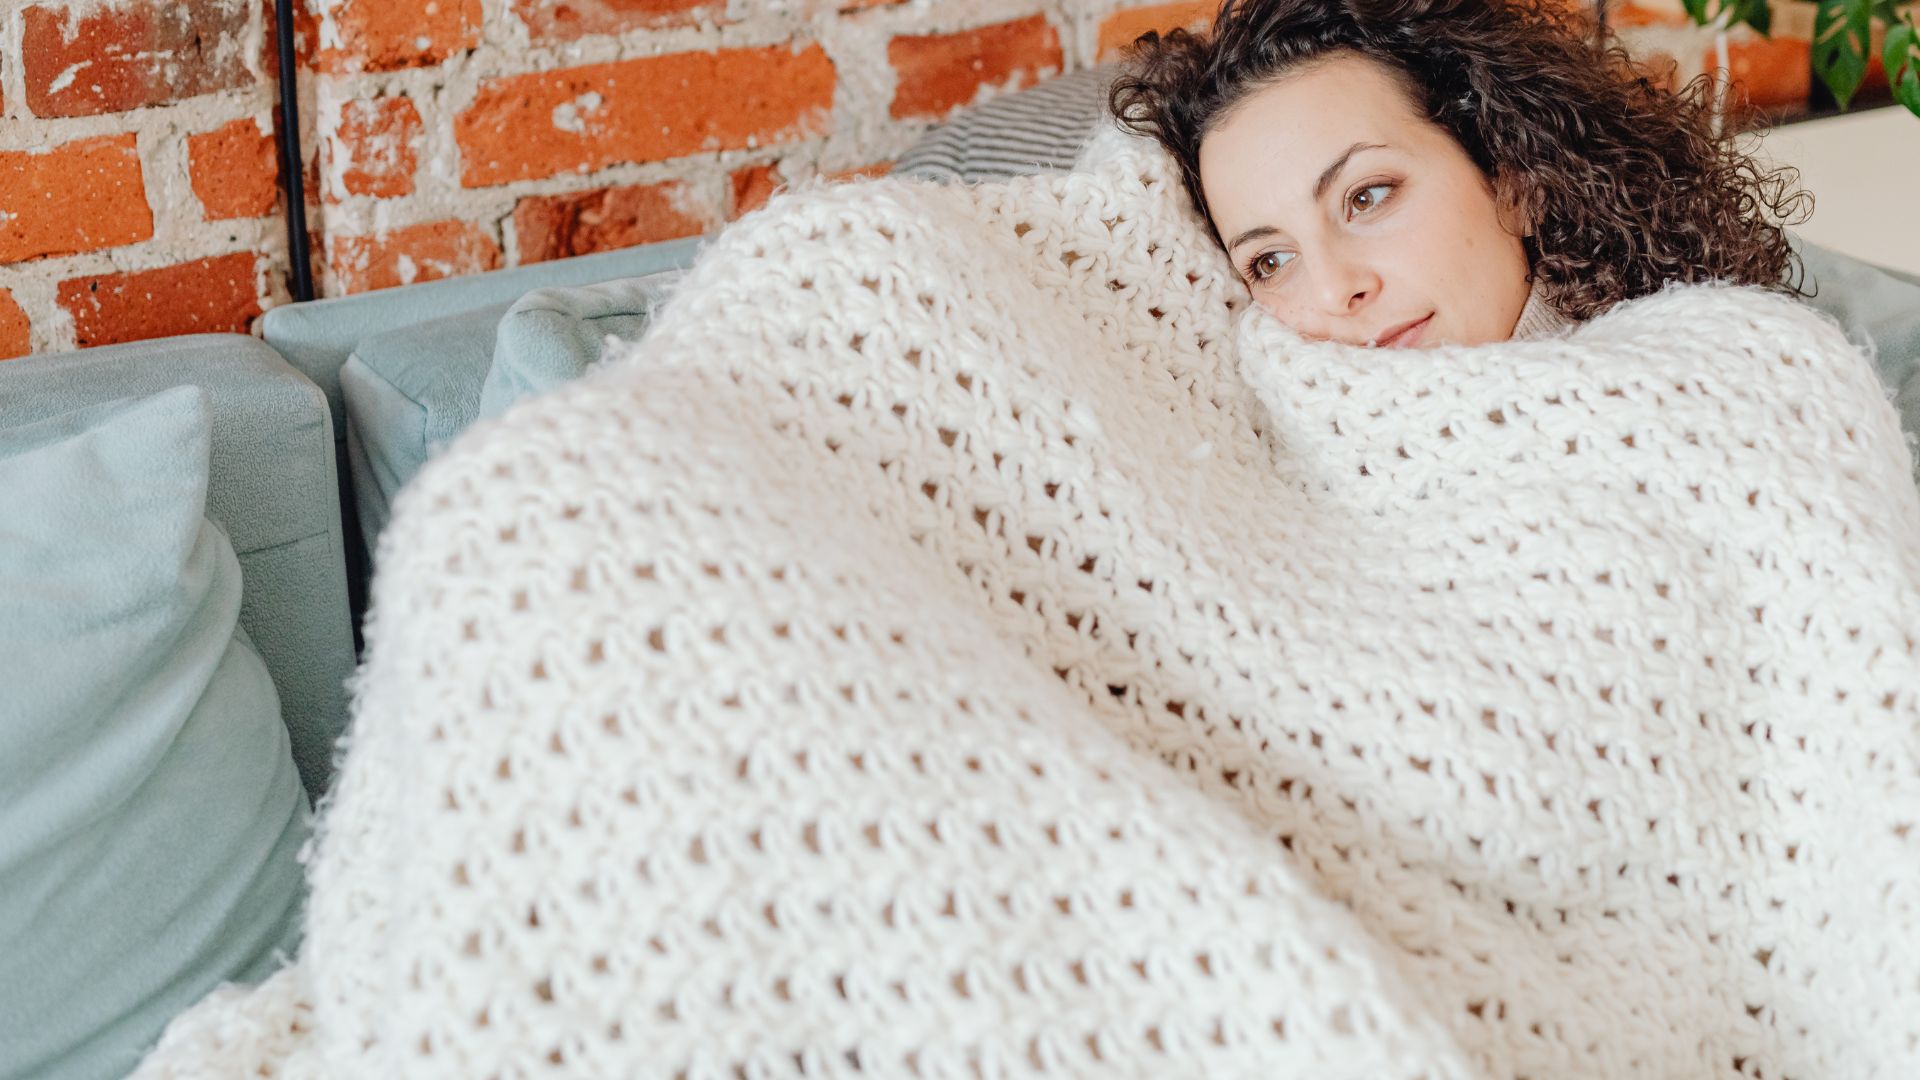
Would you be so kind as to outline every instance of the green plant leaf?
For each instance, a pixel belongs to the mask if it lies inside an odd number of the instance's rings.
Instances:
[[[1726,28],[1744,24],[1749,25],[1764,36],[1770,36],[1771,6],[1768,0],[1681,0],[1684,11],[1694,24],[1704,27],[1712,27],[1723,23]],[[1871,2],[1885,2],[1885,0],[1871,0]]]
[[[1818,4],[1812,50],[1814,71],[1832,92],[1841,109],[1846,110],[1864,78],[1870,39],[1873,0],[1817,0]]]
[[[1920,32],[1911,20],[1904,20],[1890,28],[1886,36],[1882,60],[1895,100],[1920,117]]]

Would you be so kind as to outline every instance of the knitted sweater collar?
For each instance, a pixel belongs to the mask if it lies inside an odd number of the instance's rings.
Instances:
[[[1511,335],[1513,340],[1525,340],[1549,336],[1574,324],[1574,320],[1567,318],[1545,300],[1540,280],[1536,279]]]

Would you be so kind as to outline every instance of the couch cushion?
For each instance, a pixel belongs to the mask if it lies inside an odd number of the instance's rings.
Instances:
[[[103,401],[150,394],[177,386],[202,386],[211,402],[212,426],[207,512],[230,536],[245,578],[239,619],[272,675],[303,781],[313,797],[325,790],[332,773],[331,751],[347,720],[346,683],[355,661],[347,594],[332,426],[320,392],[261,341],[241,335],[192,335],[0,362],[0,427],[14,426]]]
[[[174,1015],[223,981],[258,981],[297,943],[303,886],[297,852],[307,833],[307,807],[270,675],[239,625],[243,573],[227,535],[206,518],[212,426],[208,394],[194,386],[98,405],[0,431],[0,493],[8,507],[0,536],[0,826],[0,1078],[123,1077]]]
[[[359,531],[369,553],[390,515],[391,500],[439,447],[466,428],[479,414],[482,387],[492,361],[497,324],[513,304],[509,300],[391,330],[363,339],[339,372],[347,416],[347,459]]]
[[[1822,247],[1790,234],[1790,240],[1801,256],[1805,274],[1802,289],[1815,294],[1806,302],[1835,318],[1852,339],[1873,351],[1877,373],[1893,398],[1905,432],[1912,438],[1920,433],[1920,282]],[[1920,482],[1920,459],[1916,459],[1915,476]]]
[[[327,394],[341,438],[345,439],[344,404],[340,384],[340,369],[362,340],[400,327],[515,300],[533,288],[583,284],[689,266],[704,238],[695,237],[395,288],[270,308],[257,323],[263,338]]]
[[[1107,115],[1108,89],[1123,69],[1116,63],[1073,72],[1017,93],[999,96],[967,109],[927,131],[898,161],[892,174],[970,183],[1003,179],[1017,175],[1071,169],[1081,149]]]
[[[580,284],[690,265],[704,238],[695,237],[347,296],[279,306],[268,310],[256,325],[266,342],[321,388],[327,399],[334,424],[338,472],[343,481],[339,495],[349,542],[345,560],[352,627],[357,628],[366,601],[365,586],[370,577],[372,544],[387,516],[382,508],[393,490],[353,491],[343,482],[355,473],[377,471],[376,450],[364,445],[352,448],[342,378],[343,368],[363,340],[422,322],[512,303],[529,290],[543,286]],[[375,520],[359,521],[362,503],[374,508]]]
[[[657,308],[665,302],[685,271],[671,270],[641,277],[621,279],[570,288],[541,288],[526,295],[505,315],[497,330],[493,360],[482,392],[480,416],[498,416],[516,400],[540,394],[577,377],[599,360],[608,338],[635,340],[643,335]]]
[[[578,286],[537,288],[518,299],[390,330],[364,339],[339,371],[348,420],[347,457],[361,538],[371,553],[390,516],[392,500],[428,460],[478,418],[496,414],[514,401],[571,380],[598,359],[607,336],[636,337],[643,333],[653,312],[683,272],[675,269],[644,276]]]

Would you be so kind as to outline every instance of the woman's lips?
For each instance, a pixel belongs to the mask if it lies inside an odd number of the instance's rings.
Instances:
[[[1417,345],[1431,321],[1434,314],[1430,314],[1381,339],[1377,343],[1380,348],[1411,348]]]

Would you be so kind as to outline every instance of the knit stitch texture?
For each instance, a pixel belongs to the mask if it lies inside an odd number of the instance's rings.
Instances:
[[[471,430],[403,492],[383,540],[352,731],[314,856],[303,954],[261,988],[225,988],[175,1022],[139,1077],[792,1077],[1908,1078],[1920,1062],[1920,509],[1895,417],[1866,359],[1830,321],[1786,297],[1718,285],[1678,286],[1540,340],[1395,352],[1304,342],[1250,304],[1156,147],[1109,131],[1072,173],[952,188],[893,180],[791,192],[714,239],[648,337],[585,378]]]

